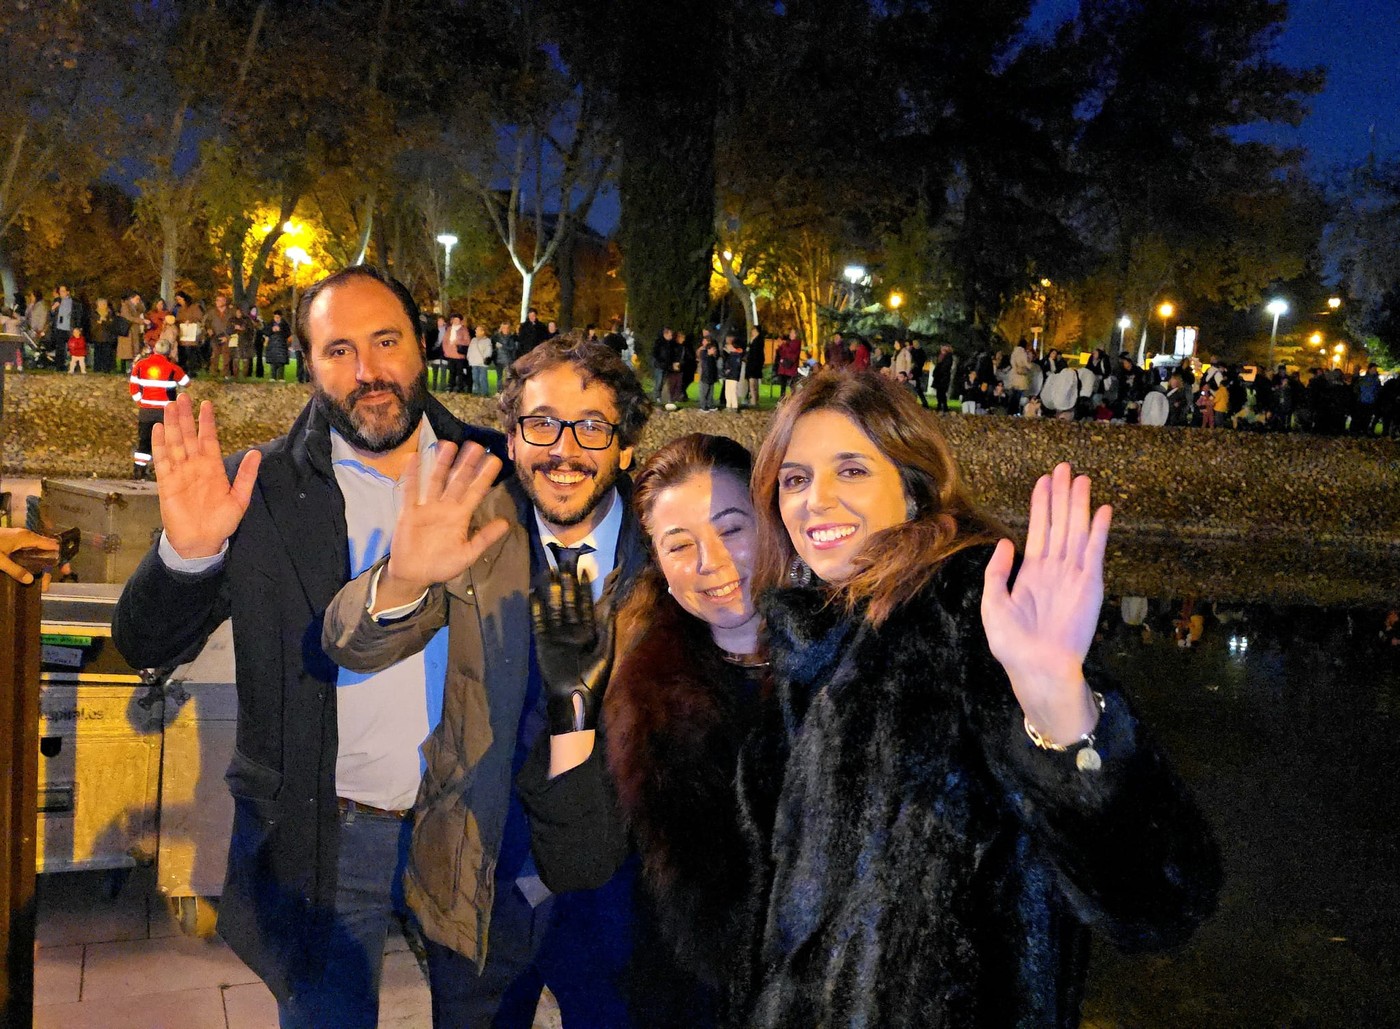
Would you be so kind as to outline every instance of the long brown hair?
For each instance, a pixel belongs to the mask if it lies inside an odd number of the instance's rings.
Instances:
[[[618,653],[624,653],[646,629],[661,606],[679,606],[667,592],[667,583],[654,557],[652,512],[659,495],[701,473],[726,472],[747,489],[754,461],[748,450],[733,439],[707,434],[694,433],[672,440],[653,454],[634,479],[633,505],[648,539],[650,557],[617,614]]]
[[[809,413],[828,409],[845,416],[898,468],[910,511],[909,521],[872,535],[856,560],[856,572],[845,581],[832,587],[832,599],[853,612],[864,604],[867,619],[877,625],[926,586],[944,560],[964,548],[995,541],[1007,533],[979,507],[962,480],[949,447],[931,415],[922,411],[910,390],[879,374],[827,369],[812,376],[802,388],[788,397],[780,406],[756,460],[752,482],[758,525],[758,558],[753,592],[787,586],[796,551],[781,517],[778,490],[778,474],[798,419]]]

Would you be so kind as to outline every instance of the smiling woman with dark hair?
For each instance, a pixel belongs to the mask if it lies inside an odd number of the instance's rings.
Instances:
[[[1213,908],[1220,877],[1218,857],[1206,823],[1120,692],[1085,663],[1103,595],[1102,566],[1111,509],[1089,514],[1089,481],[1062,465],[1036,485],[1023,557],[973,503],[936,427],[907,392],[878,376],[823,373],[782,407],[756,461],[753,486],[761,539],[757,584],[768,631],[777,700],[768,730],[755,735],[740,764],[741,808],[769,814],[747,824],[765,858],[756,889],[756,962],[744,1020],[748,1026],[1078,1026],[1090,927],[1127,950],[1179,944]]]

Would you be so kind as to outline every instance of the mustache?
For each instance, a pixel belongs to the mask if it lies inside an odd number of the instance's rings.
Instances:
[[[596,468],[580,463],[573,459],[552,457],[532,466],[532,470],[541,473],[548,473],[562,470],[579,472],[590,477],[596,477]]]
[[[390,380],[375,380],[359,385],[347,395],[344,403],[346,408],[353,408],[358,402],[371,393],[388,391],[393,393],[400,402],[406,402],[406,394],[399,384]]]

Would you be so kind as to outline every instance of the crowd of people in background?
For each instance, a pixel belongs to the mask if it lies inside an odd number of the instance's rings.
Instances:
[[[1007,355],[978,350],[961,377],[961,409],[966,413],[993,414],[1275,432],[1304,431],[1330,435],[1400,436],[1400,376],[1382,377],[1376,363],[1350,374],[1337,367],[1314,367],[1304,372],[1280,364],[1272,371],[1249,364],[1204,364],[1198,359],[1158,359],[1142,367],[1125,351],[1112,358],[1103,348],[1095,349],[1083,364],[1070,361],[1052,346],[1039,358],[1023,339]]]
[[[705,328],[696,333],[667,326],[649,346],[652,400],[671,409],[693,402],[701,412],[758,408],[764,383],[779,401],[823,366],[873,369],[907,387],[926,408],[964,413],[1265,431],[1400,436],[1400,376],[1383,377],[1374,363],[1350,373],[1334,366],[1292,370],[1280,363],[1273,372],[1248,364],[1214,364],[1158,357],[1141,367],[1126,350],[1113,357],[1104,348],[1070,359],[1052,346],[1041,353],[1023,338],[1006,352],[986,345],[964,358],[948,343],[933,344],[906,333],[890,341],[834,332],[822,346],[808,344],[794,327],[773,338],[757,325],[747,329]],[[164,338],[177,362],[193,376],[305,382],[309,379],[289,312],[278,309],[265,319],[256,305],[236,305],[223,293],[204,303],[181,289],[170,304],[156,297],[148,307],[139,291],[86,303],[61,282],[47,299],[31,289],[16,305],[0,309],[0,330],[32,340],[35,363],[72,373],[127,373]],[[561,331],[532,308],[517,328],[503,320],[494,331],[455,312],[423,316],[431,389],[488,397],[498,388],[512,362]],[[636,365],[643,356],[619,318],[604,332],[592,324],[584,331]]]

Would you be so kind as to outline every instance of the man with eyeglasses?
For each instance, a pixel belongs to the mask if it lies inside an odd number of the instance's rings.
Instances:
[[[629,865],[600,890],[554,896],[541,883],[530,856],[528,822],[512,783],[535,742],[543,733],[594,729],[598,712],[549,702],[536,666],[528,606],[529,588],[547,585],[551,572],[567,569],[587,581],[604,613],[617,604],[646,560],[646,542],[630,505],[632,452],[652,407],[635,375],[607,345],[572,335],[546,341],[516,361],[498,401],[515,475],[481,497],[493,462],[479,451],[457,457],[447,447],[399,516],[389,556],[341,590],[326,612],[323,643],[334,661],[365,673],[406,658],[445,625],[449,628],[448,697],[467,698],[462,712],[447,711],[425,749],[429,767],[415,810],[416,834],[425,844],[462,850],[456,874],[438,884],[419,880],[411,866],[405,888],[415,909],[435,905],[445,913],[427,935],[435,1028],[529,1029],[543,986],[549,986],[570,1029],[654,1024],[621,989],[631,960],[634,868]],[[460,785],[466,775],[510,793],[504,824],[461,821]],[[514,741],[513,754],[494,760],[482,753],[501,738]],[[489,928],[469,916],[489,910]],[[512,703],[506,679],[524,700]]]

